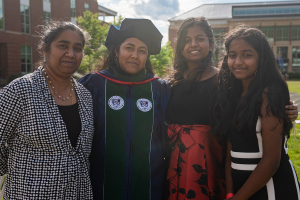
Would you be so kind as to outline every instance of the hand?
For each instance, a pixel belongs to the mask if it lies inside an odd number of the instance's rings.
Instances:
[[[294,105],[292,101],[290,101],[290,105],[287,105],[285,106],[286,112],[289,118],[292,122],[296,120],[298,116],[298,109],[297,105]]]

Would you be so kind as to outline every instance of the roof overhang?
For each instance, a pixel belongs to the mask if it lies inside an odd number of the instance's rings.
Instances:
[[[109,9],[102,6],[98,5],[98,15],[103,16],[117,16],[117,12]]]

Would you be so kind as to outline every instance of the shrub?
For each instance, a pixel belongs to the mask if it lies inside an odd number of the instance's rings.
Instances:
[[[289,80],[293,79],[298,80],[300,80],[300,72],[296,72],[292,73],[288,73],[289,77]]]

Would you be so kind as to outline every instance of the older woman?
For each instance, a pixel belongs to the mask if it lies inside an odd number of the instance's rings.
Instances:
[[[54,22],[46,27],[40,41],[40,50],[45,56],[44,64],[32,73],[15,80],[1,90],[0,95],[0,175],[7,173],[5,188],[4,199],[93,199],[89,173],[88,157],[90,153],[93,134],[93,120],[92,99],[90,93],[80,84],[73,80],[72,75],[79,67],[83,56],[83,50],[86,40],[86,33],[70,22]]]
[[[110,52],[104,65],[105,70],[97,73],[87,75],[79,81],[92,93],[94,104],[95,133],[92,151],[90,159],[91,163],[91,176],[94,198],[97,199],[141,199],[145,200],[147,199],[158,200],[162,199],[163,184],[165,177],[165,160],[166,152],[165,148],[167,136],[166,127],[164,123],[165,112],[170,93],[169,87],[166,82],[154,77],[152,68],[148,56],[160,53],[162,35],[160,33],[150,20],[144,19],[124,19],[120,27],[111,26],[105,43]]]

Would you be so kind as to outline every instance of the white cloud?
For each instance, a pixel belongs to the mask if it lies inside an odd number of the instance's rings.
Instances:
[[[126,18],[147,18],[152,20],[155,25],[163,35],[163,43],[166,43],[168,40],[168,29],[169,23],[167,20],[173,17],[180,12],[179,6],[180,6],[179,0],[98,0],[99,5],[101,5],[117,12],[118,12],[118,15],[121,15]],[[106,21],[111,21],[114,19],[110,17],[105,17]],[[190,1],[192,0],[185,0]]]

